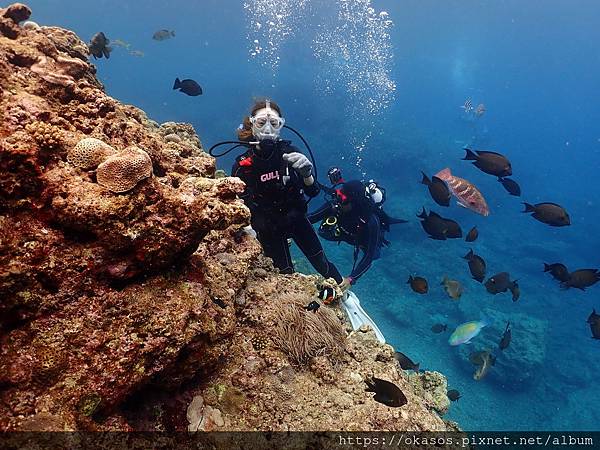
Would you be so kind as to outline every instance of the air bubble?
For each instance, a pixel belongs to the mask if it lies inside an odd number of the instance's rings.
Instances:
[[[299,29],[298,22],[304,15],[304,8],[308,0],[249,0],[243,4],[248,22],[248,40],[257,43],[259,39],[266,44],[258,61],[263,67],[267,67],[275,73],[279,64],[278,56],[284,42]],[[251,48],[249,51],[250,57],[255,50]],[[262,27],[261,23],[267,25]]]

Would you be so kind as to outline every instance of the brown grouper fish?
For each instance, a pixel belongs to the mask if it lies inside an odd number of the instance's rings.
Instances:
[[[489,208],[481,192],[469,181],[459,177],[453,176],[449,168],[446,168],[434,175],[446,182],[451,192],[458,199],[458,204],[468,209],[485,216],[489,216]]]

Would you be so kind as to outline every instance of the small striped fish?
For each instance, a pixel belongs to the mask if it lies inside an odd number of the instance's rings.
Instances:
[[[481,104],[479,104],[475,110],[475,115],[480,116],[484,114],[486,110],[485,106],[482,102]]]
[[[464,105],[460,107],[467,113],[471,112],[474,108],[472,102],[472,101],[469,97],[464,103]]]
[[[453,176],[449,168],[446,168],[436,174],[436,176],[446,182],[451,192],[457,199],[459,205],[485,216],[489,216],[489,208],[482,194],[471,182],[459,177]]]

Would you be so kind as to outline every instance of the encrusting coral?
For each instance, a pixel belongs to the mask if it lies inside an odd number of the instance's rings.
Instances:
[[[115,149],[101,140],[94,138],[83,138],[68,152],[67,159],[71,164],[86,170],[94,169],[111,155],[117,153]]]
[[[152,162],[148,154],[144,151],[136,147],[130,147],[122,151],[109,157],[98,166],[96,174],[98,183],[113,192],[118,193],[126,192],[132,189],[142,180],[152,175]]]
[[[93,431],[178,430],[328,429],[367,430],[380,429],[453,430],[412,389],[394,363],[392,347],[379,344],[372,332],[346,333],[341,312],[323,305],[316,313],[301,308],[316,295],[317,276],[279,275],[253,236],[242,229],[250,223],[250,213],[238,196],[246,186],[237,178],[215,176],[215,160],[204,152],[191,124],[156,124],[142,111],[107,96],[97,78],[86,45],[72,32],[53,26],[30,30],[17,26],[31,14],[23,4],[0,10],[0,174],[0,417],[0,430]],[[398,384],[410,400],[403,408],[389,408],[376,402],[365,391],[364,378],[373,374]],[[199,395],[190,413],[193,423],[185,418],[189,403]]]
[[[415,373],[409,376],[410,383],[418,394],[425,399],[432,408],[441,414],[445,414],[448,410],[450,403],[450,401],[447,395],[447,381],[445,377],[438,372],[431,372],[427,371],[422,373]]]
[[[48,150],[52,150],[57,148],[63,143],[63,133],[59,128],[50,124],[42,122],[34,122],[26,125],[25,130],[31,135],[41,148]]]

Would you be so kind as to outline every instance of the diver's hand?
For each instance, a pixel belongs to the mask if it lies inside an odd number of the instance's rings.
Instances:
[[[349,291],[352,285],[352,278],[350,277],[344,277],[341,283],[338,285],[342,292],[342,294],[344,294],[348,291]]]
[[[307,157],[301,153],[297,152],[293,152],[284,154],[282,158],[303,178],[308,178],[312,175],[312,171],[313,165]]]

